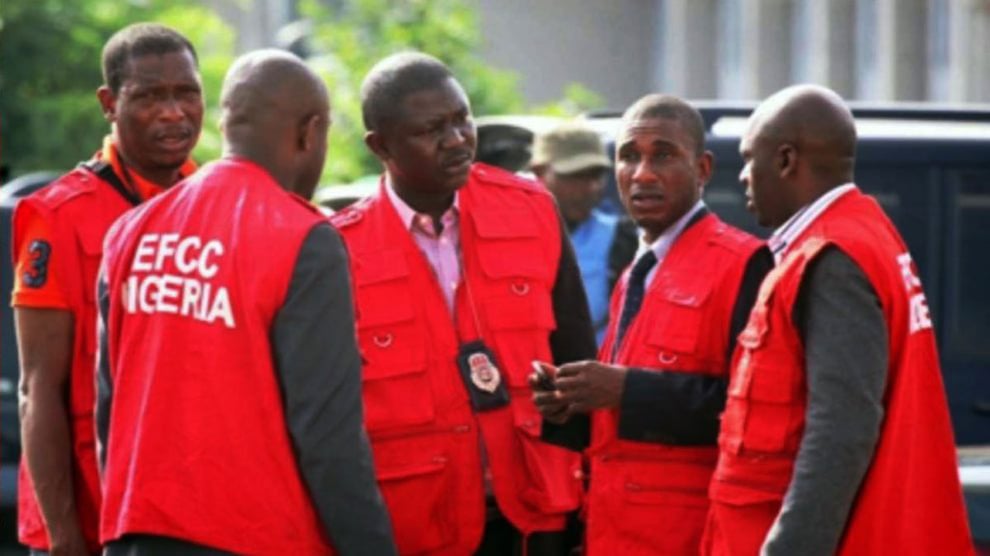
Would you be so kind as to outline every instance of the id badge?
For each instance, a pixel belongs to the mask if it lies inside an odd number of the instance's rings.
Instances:
[[[469,393],[472,405],[475,411],[485,411],[499,408],[509,404],[509,397],[502,373],[498,366],[493,352],[481,340],[477,340],[461,345],[457,358],[459,370]]]

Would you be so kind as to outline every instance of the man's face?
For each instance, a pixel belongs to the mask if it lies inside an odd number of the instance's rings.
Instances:
[[[712,157],[708,152],[696,156],[694,141],[678,120],[663,118],[645,118],[626,123],[618,138],[616,154],[616,175],[619,195],[628,213],[643,231],[647,241],[652,242],[696,204],[711,173]]]
[[[576,226],[589,218],[592,210],[600,200],[605,182],[605,167],[592,167],[572,173],[564,174],[555,172],[548,166],[539,176],[550,192],[555,196],[564,219],[570,226]]]
[[[403,99],[395,119],[378,132],[380,148],[377,152],[399,187],[423,193],[453,193],[466,182],[475,153],[476,132],[467,97],[460,85],[452,77],[437,87],[414,92]]]
[[[782,183],[777,172],[774,171],[776,151],[772,140],[760,132],[760,125],[752,119],[740,142],[740,154],[744,163],[738,179],[744,188],[747,199],[747,210],[754,213],[760,225],[766,227],[777,227],[788,219],[780,194]]]
[[[160,55],[152,54],[130,58],[119,92],[115,95],[102,92],[100,98],[105,112],[115,127],[118,148],[129,165],[148,177],[177,169],[187,160],[199,137],[204,109],[200,78],[192,54],[185,49]]]

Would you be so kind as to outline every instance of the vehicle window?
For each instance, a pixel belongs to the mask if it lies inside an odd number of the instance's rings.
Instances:
[[[990,199],[990,170],[950,170],[946,172],[947,189],[952,192],[948,196],[946,261],[947,267],[945,326],[952,343],[946,347],[957,356],[977,358],[984,360],[990,358],[990,297],[990,260],[987,256],[990,252]]]

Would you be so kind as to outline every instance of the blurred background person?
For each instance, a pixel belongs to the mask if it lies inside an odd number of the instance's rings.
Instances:
[[[638,245],[636,226],[628,217],[608,214],[595,208],[601,198],[611,164],[601,140],[595,131],[577,122],[565,124],[535,137],[530,169],[555,197],[576,255],[586,293],[597,342],[601,343],[607,326],[609,297],[622,270],[631,262]]]

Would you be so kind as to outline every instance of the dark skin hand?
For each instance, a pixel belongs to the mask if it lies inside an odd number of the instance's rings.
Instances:
[[[562,424],[571,416],[577,414],[588,413],[593,410],[619,407],[622,397],[625,379],[628,369],[623,366],[605,364],[594,360],[586,360],[566,364],[556,369],[544,363],[539,363],[546,373],[553,378],[556,390],[547,390],[541,385],[536,373],[530,375],[529,380],[534,403],[544,418],[551,423]]]
[[[30,471],[39,505],[48,528],[52,555],[79,555],[88,554],[76,512],[71,463],[72,455],[70,424],[66,401],[71,363],[74,328],[73,315],[67,311],[16,307],[15,314],[21,365],[19,396],[22,440],[26,463]]]

